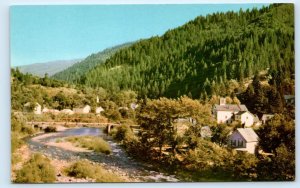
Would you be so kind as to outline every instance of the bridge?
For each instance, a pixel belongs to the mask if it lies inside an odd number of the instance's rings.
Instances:
[[[65,126],[70,127],[68,126],[79,127],[83,127],[87,126],[96,127],[105,127],[107,128],[107,132],[110,133],[113,128],[116,127],[121,126],[121,124],[117,123],[107,123],[95,122],[91,123],[81,122],[73,122],[57,121],[31,121],[26,123],[33,128],[39,128],[44,130],[45,129],[49,126]],[[140,126],[138,125],[131,125],[130,127],[132,130],[133,132],[133,129],[139,129]]]

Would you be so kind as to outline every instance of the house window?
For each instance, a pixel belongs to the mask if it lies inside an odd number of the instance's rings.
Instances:
[[[236,140],[231,140],[231,146],[236,146]]]
[[[238,140],[238,146],[241,147],[243,146],[243,140]]]

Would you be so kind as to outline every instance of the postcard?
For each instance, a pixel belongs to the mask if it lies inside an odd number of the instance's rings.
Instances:
[[[194,182],[295,181],[295,53],[294,4],[250,4],[147,4],[107,5],[16,5],[10,7],[11,111],[11,183],[65,183],[88,182],[92,183],[111,182]]]

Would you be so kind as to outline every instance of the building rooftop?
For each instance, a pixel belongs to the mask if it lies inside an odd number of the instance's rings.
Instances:
[[[237,130],[241,135],[247,142],[257,142],[259,139],[258,135],[256,134],[252,128],[238,128]]]
[[[293,95],[284,95],[284,99],[286,100],[295,99],[295,96]]]
[[[245,105],[229,104],[225,104],[223,105],[215,105],[215,109],[218,111],[238,111],[236,112],[243,111],[248,111],[247,107]]]
[[[239,112],[235,114],[237,115],[241,115],[245,113],[247,111],[239,111]]]

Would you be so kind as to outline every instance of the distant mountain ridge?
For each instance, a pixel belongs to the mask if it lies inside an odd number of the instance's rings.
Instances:
[[[58,72],[51,77],[54,79],[63,80],[68,82],[71,83],[80,83],[82,78],[85,74],[86,73],[98,65],[105,62],[105,60],[109,58],[113,55],[120,50],[130,46],[130,45],[134,43],[128,42],[130,43],[126,43],[109,48],[106,49],[97,53],[94,53],[90,55],[81,61],[78,62],[69,67],[62,71]]]
[[[42,63],[36,63],[28,65],[20,66],[15,66],[23,73],[29,73],[38,76],[43,77],[47,72],[48,76],[50,76],[54,75],[56,73],[68,68],[69,67],[82,60],[80,59],[75,59],[71,60],[61,60],[53,61]]]

